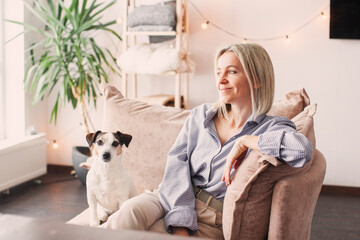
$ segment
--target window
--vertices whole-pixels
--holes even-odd
[[[0,0],[0,50],[0,139],[21,137],[25,135],[25,98],[23,81],[24,75],[24,35],[20,35],[15,39],[4,45],[5,42],[11,39],[18,34],[24,31],[23,26],[5,21],[4,19],[10,19],[20,22],[24,22],[24,6],[23,1],[4,0]]]
[[[4,34],[4,24],[3,20],[4,16],[4,1],[0,1],[0,140],[4,139],[5,137],[5,115],[4,102],[5,98],[4,85]]]

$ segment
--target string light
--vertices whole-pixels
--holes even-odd
[[[327,19],[327,15],[323,12],[321,12],[322,19],[325,20]]]
[[[207,29],[210,22],[208,21],[207,21],[203,23],[202,22],[201,27],[204,31],[205,30]]]
[[[81,123],[80,124],[80,125],[82,129],[82,130],[86,131],[86,127],[85,124]]]
[[[58,149],[59,146],[56,140],[53,140],[53,142],[52,146],[54,149]]]
[[[59,143],[57,142],[68,134],[73,130],[78,127],[79,127],[79,125],[75,125],[77,126],[74,126],[70,129],[64,134],[56,139],[53,139],[52,142],[52,146],[54,150],[55,148],[55,150],[59,148]],[[80,123],[80,124],[80,125],[82,129],[84,124],[82,123]]]
[[[286,37],[286,43],[291,43],[291,40],[287,34]]]
[[[207,17],[204,16],[200,10],[196,7],[192,1],[189,1],[192,6],[198,14],[202,16],[202,18],[206,20],[207,21],[201,24],[201,29],[206,30],[210,24],[214,27],[223,32],[227,34],[236,38],[243,39],[242,42],[245,43],[249,41],[267,41],[279,39],[283,39],[284,35],[275,36],[271,37],[263,38],[252,38],[241,36],[226,30],[213,22],[210,22]],[[285,35],[285,39],[287,43],[288,43],[292,42],[288,35],[291,35],[299,31],[304,28],[319,17],[319,13],[317,15],[299,27],[292,31],[287,35]],[[321,16],[323,20],[327,19],[327,15],[324,12],[331,6],[327,6],[327,7],[322,10],[324,11],[321,11]]]
[[[118,24],[122,24],[123,22],[123,18],[120,17],[116,19],[116,23]]]

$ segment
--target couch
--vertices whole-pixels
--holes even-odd
[[[313,125],[313,117],[316,111],[316,104],[310,105],[310,100],[304,89],[286,93],[284,98],[274,102],[269,114],[286,116],[293,121],[297,127],[297,131],[301,132],[309,138],[314,147],[312,159],[302,168],[292,168],[280,162],[275,158],[253,151],[243,161],[233,176],[232,183],[229,187],[224,201],[223,220],[223,230],[225,239],[310,239],[311,223],[315,207],[321,188],[325,173],[326,165],[324,156],[317,150]],[[124,150],[123,161],[139,192],[143,192],[147,189],[156,189],[162,180],[163,173],[166,165],[167,153],[175,140],[190,111],[169,107],[151,105],[136,100],[123,98],[120,92],[113,86],[107,86],[104,91],[104,114],[102,131],[119,131],[133,135],[133,139],[128,148]],[[73,224],[88,225],[88,212],[84,211],[69,222]]]

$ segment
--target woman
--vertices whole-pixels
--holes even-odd
[[[222,204],[232,171],[232,165],[238,166],[249,150],[254,149],[258,150],[262,153],[276,157],[294,167],[302,167],[310,160],[312,152],[312,146],[309,140],[301,134],[296,132],[294,124],[285,117],[270,117],[265,115],[272,106],[274,91],[274,74],[271,61],[266,51],[260,45],[249,43],[245,44],[234,44],[220,50],[217,55],[215,63],[217,79],[216,83],[219,94],[219,101],[215,104],[203,104],[192,111],[168,155],[168,159],[163,181],[159,190],[152,193],[145,193],[126,202],[117,213],[110,217],[107,226],[117,228],[126,228],[164,232],[165,231],[178,235],[193,235],[202,237],[223,238],[222,231]],[[116,218],[116,221],[110,220]]]

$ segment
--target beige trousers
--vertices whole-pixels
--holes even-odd
[[[102,228],[117,229],[127,229],[156,232],[166,233],[164,219],[164,211],[160,203],[158,195],[158,190],[154,190],[153,192],[144,193],[128,200],[124,203],[122,205],[118,211],[111,215],[105,223],[101,225]],[[218,239],[223,239],[222,226],[222,214],[208,205],[210,199],[205,203],[197,199],[195,208],[197,213],[198,229],[199,229],[195,234],[196,237],[202,237]]]

